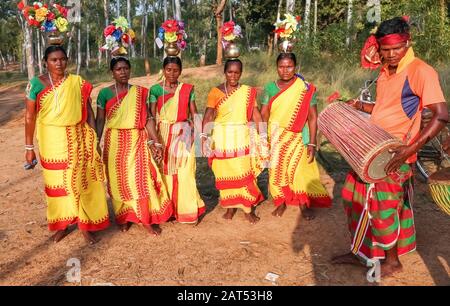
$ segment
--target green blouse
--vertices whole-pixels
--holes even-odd
[[[115,97],[115,93],[108,87],[101,89],[97,97],[97,107],[102,108],[100,109],[105,109],[107,101]]]
[[[40,81],[39,77],[33,77],[30,81],[27,87],[27,98],[30,100],[35,101],[38,95],[41,91],[45,89],[45,87],[41,80]]]
[[[149,103],[156,103],[159,97],[160,97],[164,94],[166,94],[170,93],[163,89],[163,88],[159,83],[154,85],[150,88],[150,92],[148,100]],[[189,101],[192,102],[196,99],[194,90],[192,90],[190,94],[190,96]]]
[[[277,82],[270,82],[272,83],[269,83],[264,87],[264,91],[260,101],[262,105],[267,105],[271,99],[273,97],[279,93],[280,89],[276,83]],[[304,129],[303,127],[302,134],[303,142],[306,146],[310,141],[309,128],[307,124],[305,124]],[[311,105],[317,105],[317,91],[313,96],[311,100]]]

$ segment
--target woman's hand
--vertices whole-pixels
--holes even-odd
[[[211,143],[210,138],[204,138],[204,137],[201,139],[202,143],[202,153],[203,157],[210,157],[212,152],[211,147]]]
[[[27,163],[25,167],[26,170],[34,169],[35,165],[36,167],[37,161],[36,156],[34,150],[27,150],[25,155],[26,163]]]
[[[316,151],[316,147],[311,145],[308,145],[307,148],[308,163],[310,163],[314,162]]]
[[[351,106],[352,107],[357,110],[361,110],[362,102],[357,99],[351,99],[353,100],[349,100],[345,102],[347,104]]]
[[[162,162],[163,156],[163,151],[162,147],[158,146],[154,145],[156,144],[151,144],[150,147],[151,152],[154,159],[158,164]]]

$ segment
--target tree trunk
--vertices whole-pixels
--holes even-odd
[[[164,2],[164,20],[167,20],[168,18],[168,13],[167,0],[163,0]]]
[[[175,8],[175,18],[178,20],[182,20],[181,11],[180,0],[174,0]]]
[[[283,0],[279,0],[278,5],[277,13],[277,17],[276,21],[278,22],[280,20],[281,16],[281,11]],[[278,36],[276,35],[274,35],[274,44],[273,42],[274,48],[277,48],[278,40]]]
[[[307,39],[308,37],[309,39],[310,29],[310,16],[311,0],[306,0],[305,7],[305,13],[304,22],[306,29],[305,34]]]
[[[109,9],[109,0],[103,0],[103,6],[105,22],[105,27],[109,25],[109,13],[108,15]],[[109,53],[105,52],[105,63],[108,64],[108,54]],[[103,35],[102,38],[103,40]],[[100,66],[100,63],[99,64]]]
[[[109,8],[109,0],[103,0],[103,6],[105,22],[105,26],[108,26],[109,24],[109,18],[108,14]]]
[[[27,70],[28,78],[30,81],[35,75],[34,60],[33,56],[33,52],[32,33],[31,28],[25,24],[24,27],[25,34],[24,37],[24,44],[26,55]],[[28,5],[27,0],[22,1],[26,7]]]
[[[268,52],[269,56],[272,56],[273,50],[273,45],[274,35],[268,34],[268,41],[267,39],[268,45]]]
[[[72,46],[73,37],[75,32],[75,26],[73,26],[70,33],[69,38],[67,50],[67,54],[69,58],[70,58]]]
[[[445,22],[447,14],[447,7],[446,0],[440,0],[440,21],[440,27],[441,39],[444,40],[445,38]]]
[[[127,0],[127,20],[130,27],[132,27],[131,10],[131,1],[129,0]],[[131,53],[131,58],[134,58],[135,56],[135,45],[132,43],[130,43]]]
[[[86,44],[86,68],[89,69],[89,63],[91,59],[90,56],[90,46],[89,39],[90,29],[89,24],[87,21],[86,31],[87,29]]]
[[[314,35],[316,35],[317,31],[317,3],[318,5],[317,0],[314,0],[314,28],[313,32],[314,30]]]
[[[157,57],[156,42],[155,43],[156,37],[156,5],[154,1],[153,6],[153,15],[152,13],[153,21],[153,55],[155,59]]]
[[[351,29],[353,10],[353,0],[348,0],[348,4],[347,21],[347,29],[346,46],[349,47],[350,47],[351,39]]]
[[[116,0],[116,6],[117,14],[117,18],[120,17],[120,0]]]
[[[286,13],[291,14],[293,14],[295,6],[295,0],[286,0]]]
[[[99,70],[101,68],[102,54],[102,50],[100,50],[100,49],[102,45],[102,43],[100,39],[98,46],[98,53],[97,57],[98,55],[97,61]]]
[[[82,52],[81,47],[81,23],[80,26],[78,28],[77,45],[77,75],[81,74],[80,73],[81,63],[82,59],[81,52]]]
[[[43,73],[42,58],[41,42],[40,38],[40,34],[39,30],[36,29],[35,34],[36,32],[36,38],[37,52],[38,66],[39,70],[39,74],[41,74]]]
[[[217,49],[216,64],[218,65],[222,65],[223,61],[222,60],[223,55],[222,44],[222,35],[220,29],[222,25],[223,21],[223,17],[222,15],[227,1],[225,0],[220,0],[220,2],[217,6],[214,13],[216,21],[217,39]]]
[[[5,70],[7,69],[7,64],[3,55],[2,51],[0,49],[0,56],[2,63],[4,71]]]

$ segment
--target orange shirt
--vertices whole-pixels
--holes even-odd
[[[395,74],[389,75],[387,67],[382,69],[377,83],[376,94],[376,102],[371,115],[371,121],[388,132],[392,135],[400,139],[407,144],[411,143],[418,135],[420,131],[421,115],[421,110],[428,105],[437,103],[446,102],[439,81],[438,73],[430,66],[423,61],[415,57],[413,49],[410,47],[406,54],[400,62]],[[408,164],[416,161],[416,155],[407,160]]]
[[[215,88],[212,88],[208,95],[207,102],[207,107],[209,108],[213,108],[215,109],[217,105],[224,96],[225,98],[225,93],[224,93],[219,89],[217,87],[213,87]]]

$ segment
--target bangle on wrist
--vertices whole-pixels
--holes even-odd
[[[25,150],[30,151],[34,150],[34,145],[25,145]]]
[[[157,147],[161,147],[164,146],[160,143],[155,143],[153,144]]]
[[[317,145],[312,143],[308,143],[310,144],[307,144],[307,146],[317,147]]]

